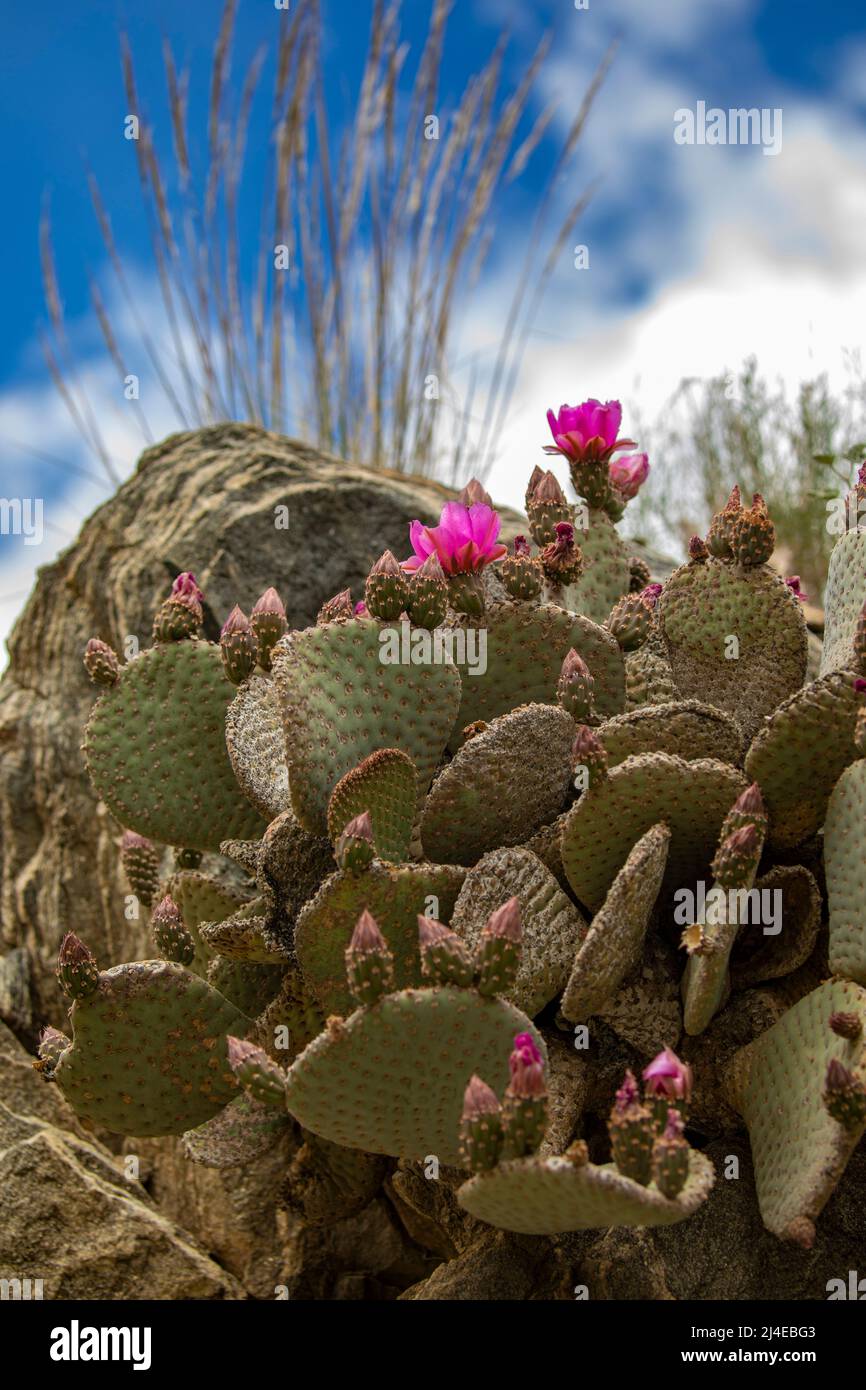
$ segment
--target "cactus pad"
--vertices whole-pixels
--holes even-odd
[[[290,1123],[287,1116],[275,1107],[255,1100],[244,1091],[220,1112],[204,1124],[183,1134],[181,1142],[184,1155],[200,1165],[220,1169],[250,1163],[273,1148],[281,1133],[289,1132]]]
[[[647,752],[665,752],[690,760],[709,758],[741,766],[743,752],[741,731],[733,718],[722,710],[695,700],[688,700],[644,706],[606,721],[597,731],[608,755],[609,767],[618,764],[627,757]]]
[[[69,1013],[74,1035],[54,1074],[64,1095],[81,1119],[116,1133],[143,1136],[177,1134],[207,1121],[238,1094],[226,1057],[226,1033],[243,1033],[251,1022],[236,1007],[196,975],[171,962],[149,960],[118,966],[100,974],[98,992],[84,1001],[77,1001]]]
[[[365,811],[370,812],[376,856],[393,863],[403,862],[408,855],[417,802],[417,772],[410,758],[399,749],[381,749],[369,755],[358,767],[348,772],[336,785],[329,801],[327,817],[329,838],[335,843],[346,826],[353,818]]]
[[[672,831],[662,894],[706,875],[715,850],[720,826],[733,802],[747,785],[742,773],[726,764],[712,760],[687,761],[665,753],[651,753],[628,758],[610,771],[609,776],[582,794],[563,823],[562,850],[563,866],[578,900],[594,911],[599,909],[616,875],[637,840],[660,821]]]
[[[583,556],[585,568],[579,579],[562,591],[563,605],[573,612],[581,614],[598,624],[603,624],[619,598],[628,592],[630,584],[630,553],[607,514],[601,510],[591,509],[587,518],[588,524],[582,527],[576,521],[575,540]]]
[[[217,850],[222,839],[260,835],[264,823],[240,791],[226,753],[224,730],[226,711],[234,691],[223,671],[218,647],[203,641],[192,640],[162,644],[146,651],[123,667],[118,683],[104,691],[94,707],[85,731],[84,752],[94,789],[121,824],[161,843],[203,850]]]
[[[509,848],[493,851],[484,856],[467,875],[454,909],[450,927],[475,948],[491,914],[514,896],[519,902],[523,933],[519,964],[515,983],[505,996],[532,1018],[560,993],[567,978],[575,952],[587,929],[580,913],[539,859],[526,848]]]
[[[742,727],[746,738],[752,738],[765,716],[802,685],[806,673],[807,637],[801,606],[784,582],[765,566],[744,570],[711,558],[703,563],[681,566],[666,582],[658,604],[659,619],[675,682],[682,698],[703,700],[729,712]]]
[[[439,775],[428,796],[421,824],[421,838],[426,855],[436,863],[473,864],[490,849],[518,844],[562,811],[571,776],[570,753],[575,731],[574,720],[556,705],[528,704],[494,720],[485,730],[472,736]]]
[[[625,653],[626,698],[626,711],[630,712],[647,705],[672,703],[680,700],[679,692],[674,682],[670,663],[662,649],[658,650],[656,640],[652,638],[645,646],[636,651]]]
[[[602,718],[622,711],[625,702],[624,669],[621,650],[609,632],[589,619],[575,615],[555,605],[494,601],[487,604],[483,621],[487,635],[486,670],[483,674],[464,673],[461,702],[450,744],[452,748],[460,747],[463,728],[478,720],[487,722],[524,704],[554,702],[563,659],[573,647],[587,664],[595,682],[594,692],[597,711]]]
[[[866,1030],[866,992],[854,983],[836,980],[825,983],[793,1005],[776,1024],[733,1056],[725,1082],[730,1100],[746,1122],[750,1137],[759,1205],[764,1224],[775,1234],[810,1247],[814,1238],[814,1224],[834,1188],[866,1125],[846,1129],[829,1115],[821,1098],[828,1065],[835,1058],[862,1082],[866,1079],[866,1048],[863,1031],[855,1041],[842,1038],[832,1030],[828,1022],[834,1011],[857,1015]]]
[[[282,708],[293,807],[300,823],[314,835],[326,834],[328,801],[337,782],[373,752],[383,748],[402,748],[417,769],[419,795],[425,794],[452,729],[460,701],[461,680],[456,666],[447,658],[440,664],[384,663],[379,624],[368,620],[346,620],[287,634],[274,649],[273,669]]]
[[[193,937],[196,953],[190,968],[204,976],[212,959],[213,949],[201,936],[200,928],[203,923],[218,922],[234,913],[248,900],[248,894],[195,870],[183,870],[174,874],[169,881],[168,891],[180,911],[184,927]]]
[[[866,530],[851,530],[839,537],[831,553],[825,592],[825,630],[819,671],[822,676],[835,671],[851,670],[854,666],[853,638],[863,604],[866,599]]]
[[[854,726],[864,698],[855,691],[853,672],[836,672],[809,684],[781,704],[752,742],[745,759],[747,777],[759,783],[769,816],[769,844],[776,848],[796,846],[815,834],[823,823],[829,797],[841,773],[857,756],[854,744]]]
[[[266,920],[267,904],[263,898],[258,898],[242,906],[229,916],[215,922],[202,924],[200,930],[201,937],[207,947],[229,959],[263,965],[282,963],[288,959],[288,952],[268,934]]]
[[[490,1172],[474,1176],[457,1191],[458,1203],[471,1215],[501,1229],[535,1235],[617,1226],[645,1227],[671,1225],[692,1215],[708,1197],[715,1179],[713,1163],[703,1153],[691,1151],[688,1179],[676,1199],[665,1198],[655,1185],[644,1186],[622,1175],[613,1165],[575,1164],[567,1155],[543,1159],[535,1157],[501,1163]]]
[[[830,797],[824,828],[825,867],[830,916],[829,929],[830,970],[866,986],[866,884],[864,880],[864,841],[866,837],[866,760],[860,758],[843,772]]]
[[[812,873],[801,865],[776,865],[756,881],[754,887],[761,892],[781,892],[781,914],[782,928],[778,935],[765,935],[761,926],[749,922],[740,929],[731,957],[731,979],[734,989],[744,989],[765,981],[780,979],[793,973],[809,959],[815,947],[821,923],[822,902],[819,887]],[[855,978],[849,972],[831,964],[836,973]]]
[[[650,916],[661,886],[671,836],[667,825],[657,824],[644,834],[631,850],[578,950],[562,997],[561,1012],[572,1023],[584,1022],[601,1009],[640,961]]]
[[[355,1007],[346,983],[345,952],[360,914],[365,908],[372,914],[394,957],[394,978],[396,987],[421,983],[417,917],[421,913],[448,920],[467,871],[461,867],[424,864],[392,866],[375,861],[366,872],[357,876],[340,871],[330,876],[300,914],[295,927],[295,948],[306,984],[326,1013],[348,1013]],[[431,897],[435,900],[432,913],[428,901]]]
[[[458,1164],[458,1130],[465,1087],[473,1073],[482,1076],[493,1088],[504,1092],[509,1076],[508,1059],[515,1034],[529,1031],[546,1059],[545,1043],[522,1012],[498,998],[483,998],[471,989],[440,987],[388,994],[371,1007],[358,1010],[345,1020],[331,1020],[326,1030],[294,1061],[287,1078],[287,1108],[302,1125],[333,1142],[374,1152],[415,1159],[434,1154],[442,1164]]]
[[[226,749],[238,783],[250,801],[268,821],[288,808],[290,803],[289,782],[282,718],[275,684],[271,678],[255,672],[239,689],[227,711],[225,729]]]

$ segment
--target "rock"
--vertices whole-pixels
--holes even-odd
[[[145,923],[124,920],[124,895],[129,891],[118,865],[117,827],[92,794],[80,751],[83,729],[95,695],[81,663],[85,642],[95,634],[120,649],[128,636],[148,645],[154,608],[180,569],[195,572],[206,594],[205,635],[213,640],[234,602],[247,611],[267,586],[277,584],[293,626],[313,622],[322,602],[349,585],[358,597],[368,569],[386,547],[406,555],[409,519],[436,522],[442,503],[454,494],[434,481],[359,467],[248,424],[228,423],[171,437],[143,454],[133,476],[84,525],[77,541],[43,570],[9,640],[10,663],[0,682],[0,913],[3,946],[28,950],[33,971],[33,1011],[38,1022],[62,1023],[62,1007],[52,972],[61,935],[74,926],[104,966],[151,954]],[[522,529],[519,516],[503,512],[506,537]],[[288,529],[278,529],[278,508],[288,508]]]
[[[18,1035],[26,1034],[35,1042],[31,990],[31,970],[29,954],[25,948],[19,946],[0,958],[0,1019]]]
[[[0,1187],[3,1191],[4,1217],[0,1230],[0,1279],[41,1280],[44,1299],[237,1299],[245,1296],[241,1285],[214,1262],[186,1232],[158,1211],[139,1182],[126,1174],[119,1161],[92,1137],[86,1137],[55,1086],[43,1082],[9,1031],[0,1026],[0,1142]]]

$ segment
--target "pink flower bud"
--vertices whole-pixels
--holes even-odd
[[[643,1071],[642,1076],[650,1096],[664,1096],[670,1099],[682,1099],[687,1101],[690,1097],[692,1088],[692,1074],[691,1067],[681,1061],[670,1047],[666,1047]]]

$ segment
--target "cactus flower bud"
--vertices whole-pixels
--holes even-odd
[[[527,494],[526,507],[528,523],[534,542],[541,548],[555,542],[557,523],[574,523],[574,508],[567,500],[554,474],[536,469],[533,475],[535,482],[531,492]]]
[[[688,545],[688,553],[689,561],[693,563],[705,563],[709,556],[709,550],[704,540],[698,535],[693,535],[690,539]]]
[[[648,476],[650,470],[647,453],[632,453],[623,455],[609,463],[609,481],[626,500],[631,500],[636,496]]]
[[[656,1138],[653,1148],[652,1163],[653,1178],[660,1192],[669,1200],[673,1200],[680,1194],[688,1178],[690,1161],[690,1147],[683,1134],[684,1125],[682,1117],[676,1109],[668,1108],[664,1132]]]
[[[223,667],[228,678],[234,685],[240,685],[251,673],[255,666],[257,657],[257,647],[251,624],[238,605],[235,605],[221,630],[220,645]]]
[[[645,1094],[652,1098],[663,1098],[688,1102],[691,1095],[693,1080],[691,1067],[680,1060],[670,1047],[665,1047],[642,1072],[642,1077],[645,1083]]]
[[[754,823],[745,823],[731,833],[720,843],[713,861],[712,870],[716,882],[725,889],[749,887],[756,871],[763,845],[764,836]]]
[[[544,476],[545,472],[540,466],[535,465],[529,479],[525,494],[525,507],[528,508],[529,503],[539,483]]]
[[[866,1086],[837,1059],[832,1059],[827,1067],[823,1096],[824,1105],[830,1115],[847,1130],[854,1132],[859,1131],[866,1122]]]
[[[544,1136],[548,1115],[548,1102],[542,1055],[531,1033],[515,1035],[514,1048],[509,1059],[510,1078],[503,1102],[503,1157],[518,1158],[537,1150]]]
[[[370,616],[369,611],[366,604],[363,600],[359,600],[354,607],[354,616],[360,618],[366,618]]]
[[[170,895],[166,894],[154,909],[151,918],[151,931],[158,951],[164,959],[186,966],[190,965],[195,957],[195,941],[192,935],[184,926],[180,910]]]
[[[605,625],[617,641],[622,651],[627,652],[633,651],[644,645],[653,631],[655,623],[654,611],[661,586],[651,585],[640,593],[624,595],[615,605]]]
[[[237,1080],[249,1093],[254,1100],[270,1105],[281,1106],[285,1104],[285,1075],[281,1068],[262,1049],[251,1042],[229,1035],[226,1040],[228,1063]]]
[[[512,897],[492,913],[484,927],[475,951],[475,963],[478,974],[478,989],[481,994],[489,996],[506,992],[513,986],[519,965],[523,931],[519,901],[516,897]]]
[[[134,893],[145,907],[150,907],[159,886],[159,859],[153,844],[146,838],[130,830],[125,830],[121,840],[121,860],[129,883]]]
[[[419,914],[418,919],[419,942],[422,974],[436,984],[464,987],[471,985],[474,975],[474,965],[471,953],[463,940],[455,933],[433,918]]]
[[[370,1006],[391,989],[393,982],[393,956],[374,918],[368,910],[364,909],[357,922],[345,953],[348,985],[352,994],[361,1006]]]
[[[792,575],[785,578],[784,582],[798,601],[804,603],[808,601],[808,596],[802,587],[799,575]]]
[[[64,993],[74,1001],[85,1000],[96,992],[99,986],[99,973],[94,956],[87,947],[74,933],[70,932],[63,937],[58,955],[57,978]]]
[[[621,1174],[644,1186],[648,1186],[652,1176],[652,1162],[653,1148],[656,1136],[656,1125],[651,1109],[640,1101],[636,1080],[631,1071],[626,1071],[623,1082],[616,1094],[614,1105],[608,1121],[608,1130],[614,1163]]]
[[[278,592],[272,587],[268,587],[254,605],[250,615],[250,624],[255,641],[258,664],[266,671],[271,670],[273,649],[287,630],[288,625],[284,606]]]
[[[322,606],[317,617],[317,625],[325,625],[331,622],[344,621],[353,617],[353,608],[350,590],[345,589],[327,601]]]
[[[576,650],[572,647],[564,657],[557,686],[557,697],[560,704],[572,717],[576,723],[591,725],[598,723],[595,713],[593,693],[594,689],[594,682],[588,667]]]
[[[492,509],[493,505],[492,498],[478,480],[473,478],[461,491],[457,500],[467,508],[478,503],[483,504]]]
[[[114,685],[118,679],[119,671],[118,657],[110,645],[97,638],[90,638],[86,646],[83,659],[86,672],[94,684],[108,687]]]
[[[335,848],[335,857],[340,869],[357,875],[367,869],[375,857],[375,849],[370,812],[365,810],[347,823],[337,840]]]
[[[448,585],[438,555],[433,551],[409,578],[407,604],[410,621],[419,627],[433,630],[445,620],[448,604]]]
[[[502,1117],[500,1104],[494,1092],[481,1078],[473,1074],[465,1090],[460,1127],[459,1153],[462,1166],[474,1173],[488,1171],[495,1167],[502,1142]]]
[[[851,1041],[856,1041],[862,1033],[862,1022],[858,1014],[851,1012],[834,1011],[830,1016],[829,1023],[833,1032],[839,1036]]]
[[[766,504],[760,493],[754,493],[752,507],[741,510],[731,523],[730,542],[734,561],[745,567],[754,567],[767,562],[772,555],[775,545],[775,529],[768,512]]]
[[[61,1057],[70,1044],[70,1039],[60,1031],[50,1026],[46,1026],[41,1032],[38,1047],[38,1058],[33,1065],[42,1075],[45,1080],[49,1081],[54,1079],[54,1073]]]
[[[184,596],[192,598],[200,604],[204,601],[204,595],[197,582],[195,575],[190,572],[181,572],[173,582],[171,592],[172,597]]]
[[[582,791],[596,785],[608,776],[608,757],[605,747],[593,730],[586,725],[579,725],[571,749],[571,762],[575,788]]]
[[[172,594],[161,605],[155,616],[153,626],[153,639],[157,642],[171,642],[189,639],[197,635],[203,622],[203,613],[201,603],[200,592],[191,575],[180,575],[175,582],[185,581],[184,585],[177,590],[173,587]]]
[[[530,547],[525,537],[519,536],[514,540],[513,553],[504,557],[499,565],[499,575],[509,595],[515,599],[530,600],[537,597],[541,592],[544,576],[539,561],[531,556]]]
[[[574,584],[584,570],[583,554],[575,542],[573,525],[568,521],[559,521],[554,525],[555,539],[541,550],[539,561],[546,577],[551,584],[557,586]]]
[[[365,602],[372,617],[387,621],[397,620],[408,602],[409,586],[404,572],[390,550],[385,550],[370,571],[365,584]]]

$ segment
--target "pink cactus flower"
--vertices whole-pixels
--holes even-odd
[[[648,585],[641,591],[639,596],[654,607],[657,603],[663,588],[661,583],[656,582]]]
[[[866,692],[866,679],[859,677],[855,677],[853,684],[853,686],[855,693],[860,694]]]
[[[542,1056],[534,1040],[529,1033],[515,1035],[514,1048],[509,1060],[510,1074],[509,1090],[513,1096],[526,1098],[543,1096],[545,1092],[544,1067]]]
[[[622,496],[629,500],[634,498],[647,478],[650,470],[647,453],[629,453],[611,461],[609,465],[609,480]]]
[[[355,616],[365,618],[369,616],[369,612],[365,603],[362,599],[355,604],[354,611]]]
[[[690,1066],[679,1059],[672,1049],[665,1047],[642,1072],[647,1091],[651,1096],[666,1097],[671,1100],[682,1099],[687,1101],[690,1097],[692,1088],[692,1071]]]
[[[559,453],[575,461],[609,458],[613,452],[634,446],[634,441],[617,438],[622,416],[621,404],[617,401],[600,402],[592,398],[578,406],[561,405],[558,415],[548,409],[547,416],[555,446],[544,446],[545,452],[553,454]]]
[[[796,598],[802,603],[808,602],[808,594],[802,589],[799,575],[793,575],[785,578],[785,584],[789,587]]]
[[[195,575],[190,572],[182,572],[175,579],[172,585],[171,593],[174,598],[180,596],[193,598],[200,603],[204,600],[204,595],[197,583]]]
[[[412,572],[418,569],[431,554],[436,554],[446,575],[478,572],[488,564],[501,558],[507,551],[507,546],[497,543],[501,521],[497,512],[484,503],[479,502],[467,507],[459,502],[451,501],[444,504],[438,527],[430,528],[415,519],[410,526],[410,540],[415,553],[401,564],[403,569]]]

